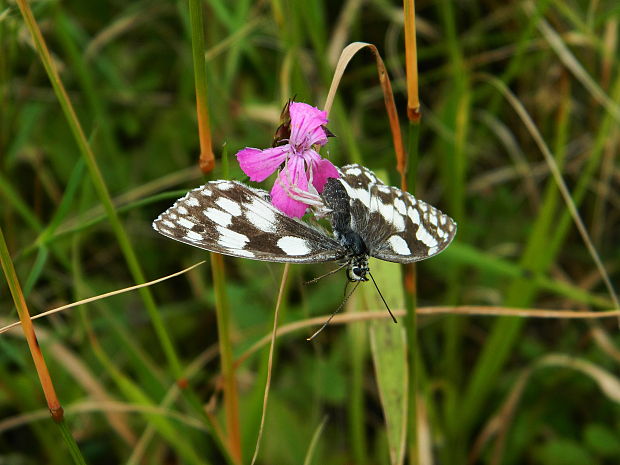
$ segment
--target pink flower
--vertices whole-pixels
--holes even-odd
[[[325,112],[302,102],[289,102],[290,123],[285,124],[290,127],[290,138],[286,139],[279,139],[278,142],[288,142],[281,145],[263,150],[252,148],[246,148],[240,151],[236,155],[241,168],[252,181],[263,181],[284,163],[283,169],[279,173],[271,192],[272,204],[289,216],[301,218],[309,206],[321,204],[319,193],[321,193],[328,178],[336,178],[340,175],[331,161],[324,159],[311,147],[326,145],[329,132],[323,127],[328,123]],[[284,132],[288,132],[286,126]]]

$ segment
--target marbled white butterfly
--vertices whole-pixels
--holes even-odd
[[[456,222],[432,206],[397,188],[385,185],[373,172],[356,163],[340,168],[341,178],[329,178],[321,196],[327,209],[333,236],[322,228],[287,216],[271,204],[268,192],[247,186],[237,181],[220,180],[211,182],[191,191],[158,217],[153,223],[154,229],[167,237],[207,250],[227,255],[272,262],[311,263],[338,261],[346,267],[349,281],[367,281],[369,256],[392,262],[409,263],[425,259],[437,254],[447,247],[456,233]]]

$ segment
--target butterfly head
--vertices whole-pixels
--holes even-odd
[[[347,266],[347,276],[350,282],[368,281],[366,275],[369,271],[368,262],[368,255],[362,255],[360,256],[355,256],[350,259]]]

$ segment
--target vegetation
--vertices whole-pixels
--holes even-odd
[[[383,0],[335,2],[321,1],[95,2],[0,0],[0,258],[5,278],[0,283],[0,328],[21,320],[23,325],[0,333],[0,463],[250,464],[255,453],[258,464],[526,464],[598,464],[620,462],[620,346],[618,302],[612,287],[620,278],[620,131],[619,6],[613,1],[421,2],[416,9],[417,60],[420,80],[405,72],[404,5]],[[387,67],[409,159],[408,186],[416,195],[451,215],[460,224],[456,240],[443,254],[410,268],[371,260],[374,277],[399,321],[394,326],[372,284],[361,286],[330,325],[311,342],[305,341],[343,300],[343,273],[303,285],[331,269],[329,265],[289,266],[217,256],[161,237],[150,228],[153,219],[189,189],[214,178],[245,179],[233,155],[243,147],[269,147],[284,104],[290,97],[323,108],[341,51],[355,41],[375,44]],[[402,179],[374,54],[364,48],[347,65],[330,110],[329,159],[337,165],[360,162],[398,186]],[[170,279],[84,303],[31,322],[30,315],[174,274],[204,259],[205,263]],[[407,98],[419,87],[421,119],[407,120]],[[271,341],[275,314],[281,333]],[[408,316],[418,307],[417,327]]]

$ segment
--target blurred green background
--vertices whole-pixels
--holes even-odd
[[[205,178],[197,167],[199,153],[189,8],[187,2],[93,2],[41,0],[30,4],[85,133],[130,244],[124,245],[104,209],[89,167],[82,157],[16,3],[0,0],[0,222],[32,314],[136,283],[124,246],[135,255],[147,281],[206,259],[208,263],[182,276],[150,287],[150,296],[132,291],[37,321],[37,333],[70,428],[88,464],[134,463],[157,464],[233,463],[212,430],[214,424],[226,431],[213,281],[207,253],[161,237],[150,228],[152,220],[187,190],[219,177],[245,179],[233,157],[241,147],[269,147],[283,105],[289,97],[322,107],[340,51],[353,40],[376,44],[390,73],[406,142],[412,129],[407,124],[402,3],[385,1],[203,1],[209,112],[217,168]],[[415,173],[416,195],[454,217],[460,225],[456,240],[446,252],[417,266],[418,306],[473,305],[506,308],[610,310],[614,303],[570,215],[534,135],[537,130],[558,165],[592,241],[616,286],[620,275],[620,209],[618,24],[620,11],[617,1],[457,2],[444,1],[416,3],[422,118],[419,128],[419,158]],[[420,464],[611,464],[620,462],[620,339],[617,320],[548,319],[438,314],[418,318]],[[391,340],[369,335],[367,322],[331,325],[310,344],[305,340],[317,327],[309,326],[277,339],[264,434],[258,464],[392,464],[379,386],[387,375],[372,360],[394,350],[404,325],[402,318]],[[0,464],[67,464],[71,459],[52,421],[20,329],[0,334]],[[337,165],[359,161],[398,185],[394,150],[374,60],[369,52],[360,52],[346,70],[330,115],[329,158]],[[271,330],[283,265],[225,258],[224,289],[229,311],[229,347],[235,359]],[[305,287],[302,283],[329,270],[330,265],[292,266],[280,316],[280,325],[329,314],[343,301],[343,273]],[[235,372],[243,463],[250,463],[260,422],[268,358],[268,343],[243,362]],[[393,310],[403,309],[398,269],[370,262]],[[345,310],[384,310],[369,284]],[[5,280],[0,283],[0,326],[18,320]],[[184,395],[174,391],[175,382],[186,368],[194,368]],[[528,128],[500,84],[510,90],[532,120]],[[387,315],[374,328],[391,324]]]

